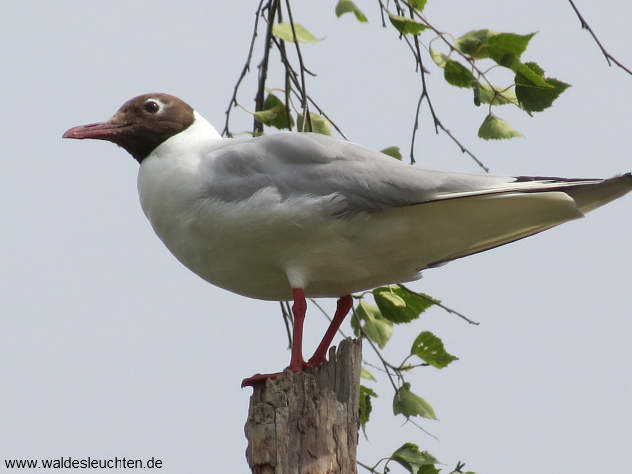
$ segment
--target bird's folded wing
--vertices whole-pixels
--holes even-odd
[[[595,179],[574,179],[539,177],[505,177],[427,170],[410,166],[384,154],[366,149],[355,144],[319,134],[289,132],[242,140],[227,140],[210,150],[201,163],[205,193],[207,197],[229,202],[242,201],[265,189],[273,188],[281,200],[306,197],[325,198],[332,206],[323,206],[323,211],[340,217],[449,199],[465,198],[471,196],[521,192],[532,193],[551,191],[563,191],[576,200],[580,211],[585,212],[621,196],[632,189],[632,177],[629,173],[609,180]]]

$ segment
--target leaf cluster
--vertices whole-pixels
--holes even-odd
[[[513,129],[510,124],[492,112],[492,106],[513,105],[529,115],[549,108],[569,84],[551,77],[547,77],[541,67],[534,61],[523,62],[522,57],[535,33],[521,34],[494,31],[486,28],[469,31],[453,40],[434,26],[422,15],[427,0],[393,0],[387,4],[394,10],[389,10],[382,1],[378,0],[382,14],[382,22],[385,27],[384,16],[410,48],[414,56],[417,69],[421,74],[422,91],[417,108],[417,116],[422,102],[426,98],[437,132],[440,128],[449,135],[462,151],[468,153],[483,169],[488,170],[469,150],[462,145],[440,121],[430,100],[425,77],[428,71],[424,66],[420,46],[426,46],[420,41],[427,38],[427,51],[434,64],[443,70],[443,79],[450,85],[461,88],[472,89],[474,106],[488,105],[488,111],[478,130],[478,137],[488,140],[506,139],[524,136],[520,132]],[[336,8],[337,16],[353,11],[359,21],[366,22],[366,17],[351,0],[340,0]],[[504,86],[497,86],[490,77],[494,69],[510,71],[514,81]],[[433,46],[437,40],[448,47],[446,55]],[[416,120],[411,145],[411,162],[414,162],[413,147],[418,124]]]
[[[382,459],[372,467],[364,466],[372,472],[377,473],[376,468],[384,461],[383,473],[390,473],[389,463],[394,462],[400,465],[412,474],[439,474],[441,470],[441,463],[432,455],[429,452],[420,450],[418,445],[409,442],[404,444],[393,452],[389,457]],[[477,474],[471,471],[466,472],[462,470],[465,464],[460,461],[455,468],[448,474]]]
[[[351,324],[356,337],[364,337],[382,350],[392,337],[395,325],[406,324],[416,320],[429,308],[440,302],[430,296],[412,291],[401,285],[391,285],[377,288],[370,292],[375,302],[375,306],[362,299],[354,309]],[[393,408],[394,415],[401,414],[406,418],[415,417],[437,419],[434,410],[426,400],[412,391],[410,383],[405,381],[404,373],[418,366],[431,366],[441,370],[459,358],[447,352],[440,338],[429,331],[422,331],[414,340],[409,352],[401,363],[397,365],[388,362],[377,352],[383,363],[385,372],[389,374],[394,387]],[[361,417],[363,429],[366,435],[365,426],[370,416],[371,407],[370,398],[378,396],[373,390],[363,387],[361,394]],[[365,367],[362,374],[364,379],[375,380],[373,374]],[[413,365],[408,361],[414,356],[422,362]]]
[[[453,86],[473,89],[474,105],[489,104],[489,111],[479,129],[478,136],[484,139],[503,139],[524,136],[515,130],[506,122],[491,112],[491,106],[512,105],[518,107],[530,115],[534,112],[540,112],[553,105],[553,101],[570,85],[553,78],[546,77],[543,70],[534,62],[522,62],[521,57],[535,33],[523,35],[512,33],[500,33],[487,29],[470,31],[457,38],[451,46],[451,53],[459,57],[455,60],[450,55],[442,54],[429,45],[429,53],[434,63],[444,70],[444,79]],[[477,65],[478,61],[488,59],[495,63],[491,68],[503,68],[512,72],[514,77],[513,83],[503,87],[493,85]],[[460,61],[465,60],[467,67]]]

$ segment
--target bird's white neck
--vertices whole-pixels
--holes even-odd
[[[155,149],[151,154],[156,156],[177,155],[180,150],[192,150],[198,147],[203,147],[213,142],[222,140],[221,136],[215,128],[201,115],[196,111],[194,111],[194,121],[189,127],[166,140]]]

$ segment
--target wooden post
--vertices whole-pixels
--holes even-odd
[[[248,443],[246,457],[253,474],[357,474],[356,462],[359,422],[359,390],[362,349],[360,340],[344,339],[336,352],[335,346],[329,349],[329,360],[317,367],[296,373],[285,371],[281,376],[256,386],[250,400],[249,414],[245,427],[245,432]]]

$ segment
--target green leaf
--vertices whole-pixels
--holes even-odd
[[[445,68],[446,65],[449,60],[448,56],[444,54],[439,52],[431,47],[429,47],[430,56],[435,63],[435,64],[441,68]]]
[[[518,60],[526,48],[530,40],[536,33],[532,33],[525,35],[520,35],[512,33],[498,33],[489,38],[485,51],[486,55],[503,66],[510,67],[514,60]]]
[[[440,369],[444,368],[453,361],[458,359],[458,358],[448,353],[445,349],[443,343],[440,338],[436,336],[430,331],[423,331],[418,336],[413,343],[410,353],[417,356],[424,361],[433,366]]]
[[[406,323],[418,318],[420,314],[434,304],[434,300],[421,294],[416,294],[406,290],[397,285],[390,285],[392,286],[379,287],[371,291],[383,317],[394,323]]]
[[[354,14],[358,21],[363,22],[368,22],[367,18],[359,8],[350,0],[339,0],[336,6],[335,11],[336,16],[339,17],[346,13],[350,12]]]
[[[526,84],[531,84],[532,86],[536,86],[545,88],[549,88],[553,86],[548,84],[544,77],[542,73],[538,73],[532,66],[538,64],[532,63],[516,63],[511,68],[516,74],[516,79],[520,76],[521,80]]]
[[[377,381],[375,377],[374,377],[372,373],[363,367],[362,366],[360,376],[361,378],[373,381]]]
[[[525,69],[515,75],[516,88],[516,96],[522,107],[528,112],[539,112],[551,106],[554,100],[563,92],[567,89],[570,85],[554,78],[545,78],[544,71],[535,63],[529,62],[524,64],[532,73],[538,75],[550,87],[540,87],[524,74]]]
[[[494,114],[490,113],[485,119],[479,129],[478,134],[479,137],[487,140],[492,139],[505,139],[524,136],[523,134],[511,128],[511,126],[505,121],[495,116]]]
[[[362,429],[366,438],[365,426],[369,419],[372,409],[371,401],[371,397],[377,397],[378,395],[371,389],[360,384],[359,407],[359,416]]]
[[[307,124],[304,131],[308,132],[311,131],[322,134],[327,135],[332,135],[330,124],[328,120],[324,117],[310,112],[310,117],[313,130],[309,130],[309,124]],[[303,115],[298,113],[297,120],[297,128],[299,131],[303,131]]]
[[[433,409],[429,403],[422,398],[410,391],[410,383],[405,383],[396,391],[393,401],[393,411],[395,415],[402,413],[405,417],[416,416],[431,419],[437,419]]]
[[[388,155],[399,160],[403,159],[400,151],[400,148],[396,146],[392,146],[381,150],[381,153]]]
[[[388,13],[389,19],[393,26],[402,34],[409,34],[416,35],[418,34],[427,28],[427,26],[414,20],[406,17],[395,15]]]
[[[486,57],[485,50],[490,38],[498,33],[488,29],[483,29],[479,30],[473,30],[468,32],[456,39],[454,43],[457,49],[458,49],[465,54],[473,57],[474,58],[481,58]]]
[[[528,63],[524,63],[524,65],[540,77],[544,79],[544,74],[545,72],[537,63],[533,62],[526,62]]]
[[[525,50],[530,40],[535,34],[520,35],[512,33],[498,33],[487,29],[470,31],[456,40],[455,45],[459,50],[475,59],[490,58],[500,65],[512,70],[517,74],[522,74],[526,78],[534,85],[542,87],[550,87],[542,77],[523,64],[520,60],[521,55]]]
[[[291,115],[287,115],[287,111],[285,105],[279,98],[272,94],[269,93],[263,105],[263,110],[254,112],[254,116],[256,120],[265,125],[275,127],[281,129],[287,129],[294,125],[294,121]]]
[[[285,41],[294,42],[294,36],[291,23],[287,22],[274,24],[272,28],[272,34],[277,37]],[[311,43],[323,40],[315,37],[306,29],[301,24],[294,24],[294,30],[296,34],[297,41],[300,43]]]
[[[426,3],[426,0],[409,0],[408,4],[421,12],[425,7]]]
[[[444,77],[447,82],[458,87],[471,87],[475,80],[471,71],[458,62],[450,59],[446,59],[446,63],[444,69]]]
[[[500,105],[511,104],[518,105],[518,100],[515,92],[513,88],[503,88],[495,85],[493,89],[485,83],[475,82],[473,86],[474,96],[474,101],[477,106],[483,103],[490,104],[494,106]]]
[[[366,303],[362,300],[358,305],[355,311],[357,318],[352,318],[351,324],[356,336],[360,336],[359,325],[363,321],[362,329],[368,338],[377,343],[380,348],[384,347],[393,334],[393,323],[382,316],[378,307]]]
[[[420,451],[418,445],[411,443],[405,443],[391,455],[391,459],[397,462],[410,472],[414,474],[425,473],[423,474],[438,473],[436,469],[433,471],[421,471],[422,467],[427,466],[433,466],[438,463],[437,459],[426,451]]]
[[[459,50],[475,59],[489,58],[506,67],[511,67],[514,62],[518,60],[526,48],[530,40],[535,34],[520,35],[513,33],[498,33],[488,29],[472,30],[455,40],[455,45]]]

